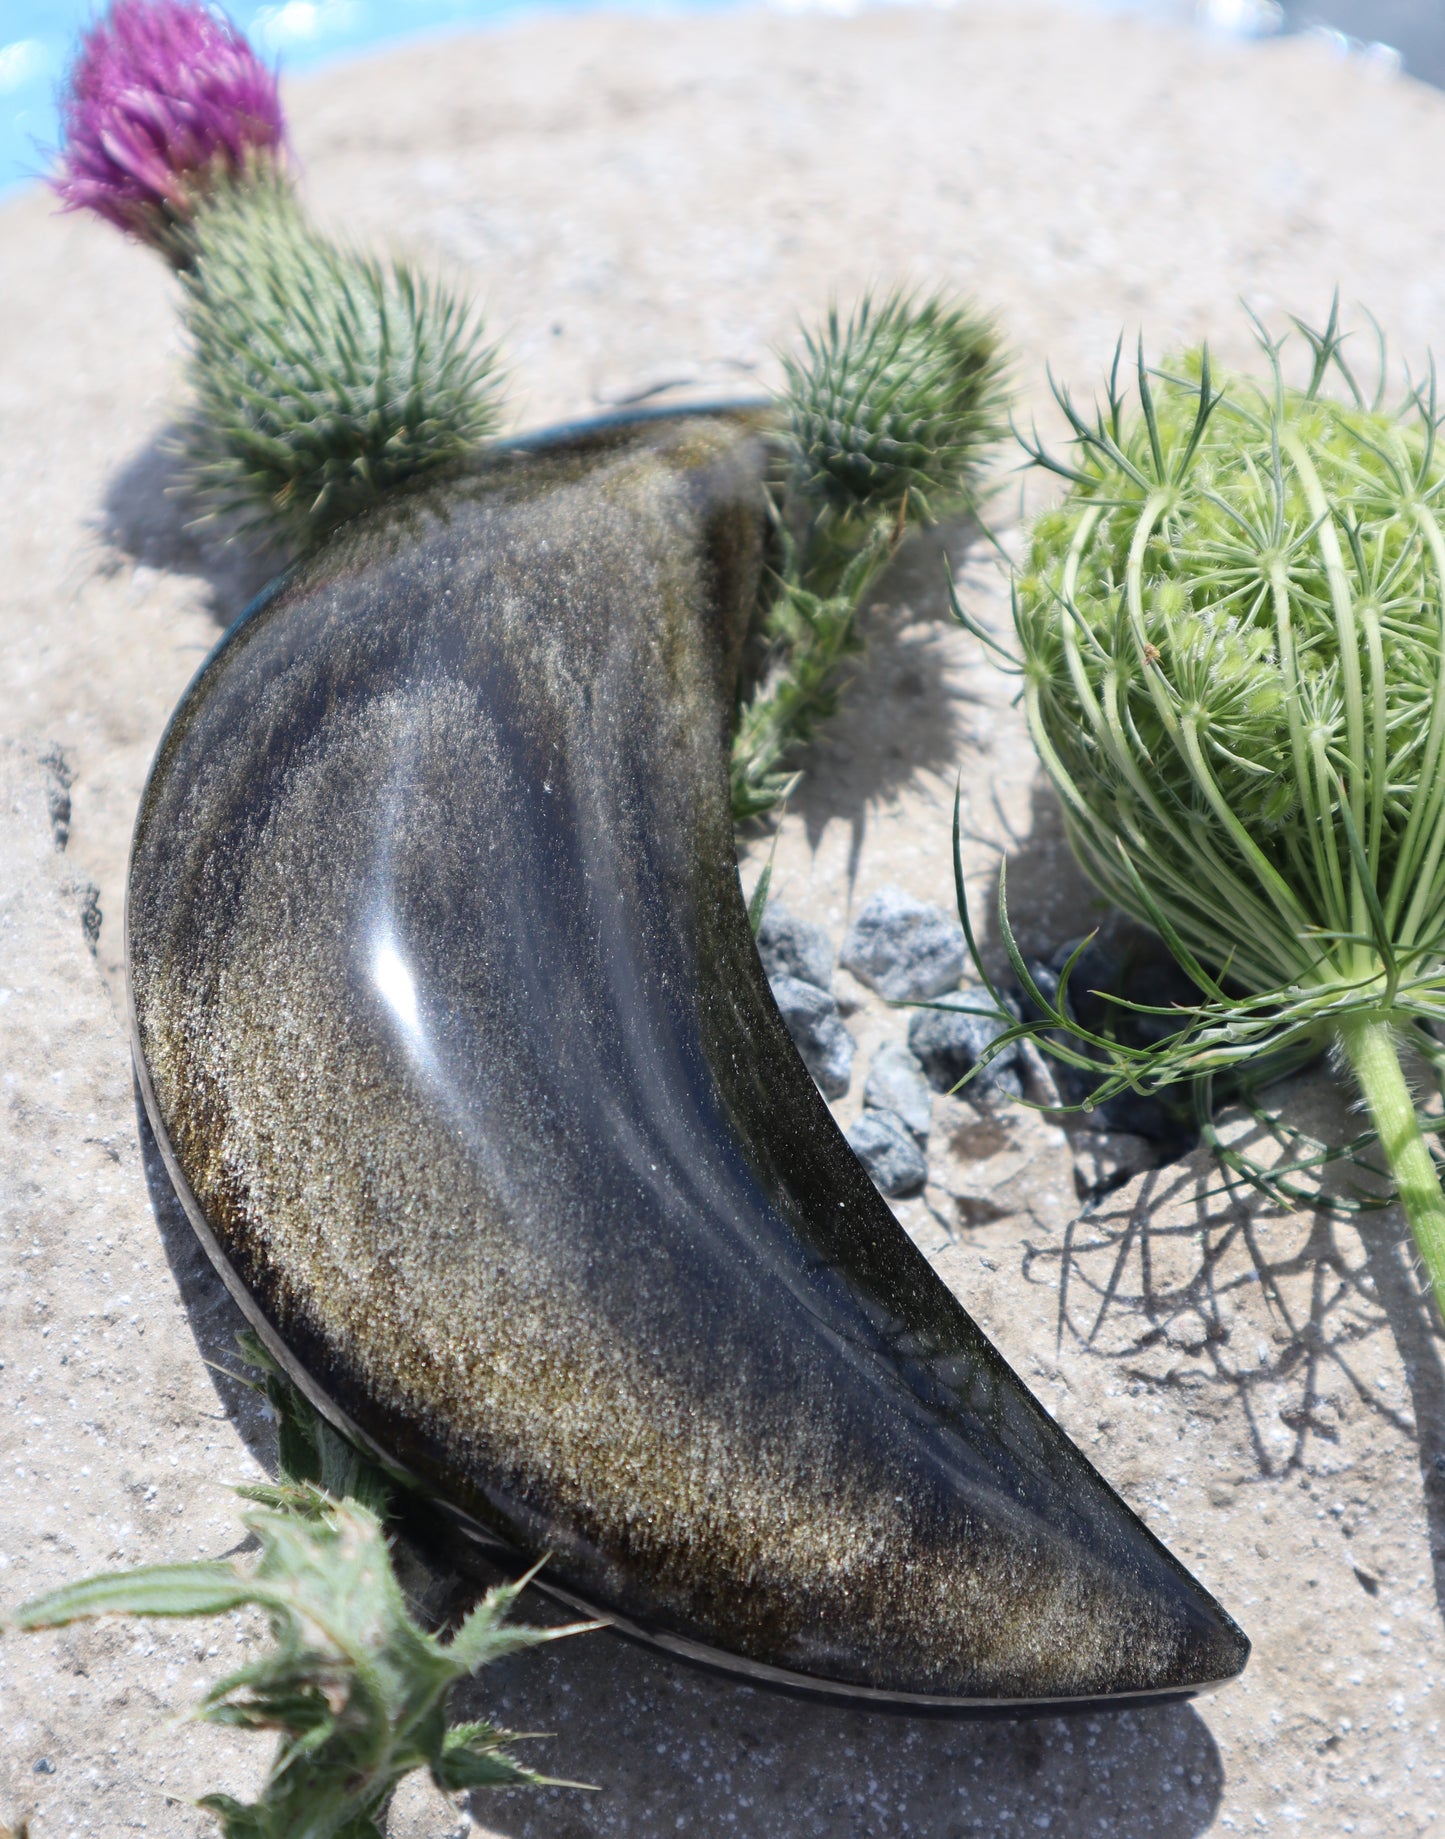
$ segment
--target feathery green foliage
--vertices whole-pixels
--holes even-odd
[[[195,404],[184,437],[190,482],[203,505],[249,526],[267,526],[302,545],[369,505],[399,481],[458,461],[495,432],[500,417],[496,357],[470,308],[399,261],[384,265],[328,241],[310,225],[282,175],[258,169],[241,182],[222,186],[200,207],[189,233],[191,260],[180,270]]]
[[[1445,1021],[1445,477],[1433,376],[1396,410],[1383,407],[1383,386],[1368,400],[1346,360],[1336,310],[1322,333],[1300,326],[1311,361],[1299,387],[1285,381],[1281,342],[1262,336],[1264,378],[1214,377],[1205,351],[1162,373],[1137,364],[1138,407],[1126,412],[1114,367],[1103,406],[1089,419],[1058,393],[1076,441],[1066,461],[1033,444],[1032,456],[1070,482],[1063,505],[1039,518],[1015,592],[1015,620],[1029,723],[1082,863],[1108,898],[1158,928],[1201,989],[1201,1001],[1158,1048],[1129,1056],[1109,1042],[1115,1083],[1145,1088],[1243,1066],[1265,1051],[1296,1054],[1334,1044],[1354,1072],[1438,1295],[1445,1301],[1445,1201],[1401,1068],[1400,1051],[1441,1064],[1435,1029]]]
[[[52,1627],[107,1614],[177,1617],[223,1614],[253,1606],[265,1614],[275,1645],[256,1661],[221,1680],[206,1693],[194,1715],[209,1722],[279,1734],[278,1748],[259,1800],[246,1805],[222,1793],[203,1797],[228,1839],[381,1839],[386,1806],[403,1776],[425,1767],[443,1792],[549,1782],[516,1762],[508,1751],[509,1734],[479,1722],[447,1726],[447,1699],[454,1684],[504,1656],[579,1630],[508,1624],[507,1615],[527,1580],[490,1591],[445,1642],[421,1629],[408,1611],[384,1527],[389,1491],[387,1480],[312,1408],[254,1337],[244,1336],[243,1351],[262,1371],[259,1385],[279,1414],[280,1483],[237,1490],[257,1505],[241,1519],[259,1549],[254,1558],[151,1567],[96,1577],[31,1600],[13,1618],[20,1629]]]
[[[739,712],[732,754],[732,808],[736,822],[766,813],[783,799],[796,778],[786,760],[836,707],[841,662],[861,649],[856,617],[865,596],[910,529],[975,502],[985,455],[1002,430],[1005,392],[998,337],[990,321],[970,307],[894,293],[878,303],[867,297],[845,323],[832,308],[821,331],[805,334],[803,354],[785,359],[783,459],[775,501],[782,565],[761,634],[768,653],[756,687]]]

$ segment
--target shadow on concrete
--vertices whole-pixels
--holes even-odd
[[[979,540],[975,526],[956,520],[910,537],[876,584],[859,617],[866,652],[843,669],[838,711],[811,745],[793,760],[803,775],[789,805],[802,819],[809,846],[815,850],[826,826],[837,819],[850,829],[849,882],[854,882],[864,842],[869,805],[893,799],[908,785],[916,791],[929,774],[951,783],[960,750],[968,693],[949,681],[942,641],[952,626],[947,590],[950,563],[956,567]],[[948,800],[939,794],[939,811],[946,825]]]
[[[1024,1276],[1058,1287],[1058,1335],[1119,1366],[1131,1392],[1183,1394],[1239,1415],[1261,1484],[1303,1474],[1341,1442],[1347,1420],[1358,1414],[1415,1448],[1422,1478],[1435,1597],[1445,1621],[1445,1333],[1427,1287],[1417,1279],[1413,1241],[1397,1206],[1342,1212],[1323,1206],[1286,1211],[1223,1168],[1202,1148],[1186,1160],[1147,1175],[1134,1187],[1080,1215],[1057,1243],[1025,1250]],[[1299,1139],[1274,1135],[1281,1126],[1317,1143],[1344,1143],[1360,1129],[1351,1094],[1324,1072],[1283,1083],[1268,1095],[1270,1123],[1258,1125],[1237,1143],[1263,1162],[1276,1145],[1290,1155]],[[1382,1334],[1392,1336],[1410,1394],[1410,1411],[1399,1409],[1360,1371],[1368,1342]],[[1371,1200],[1368,1174],[1343,1161],[1303,1176],[1336,1204]]]
[[[1432,1299],[1417,1277],[1414,1241],[1394,1211],[1369,1217],[1362,1227],[1368,1273],[1388,1319],[1402,1360],[1410,1394],[1430,1540],[1430,1553],[1437,1608],[1445,1623],[1445,1340]]]
[[[459,1698],[458,1709],[499,1720],[510,1728],[551,1733],[527,1758],[540,1771],[597,1784],[596,1795],[562,1791],[477,1797],[472,1812],[489,1832],[515,1839],[670,1839],[680,1833],[753,1839],[987,1839],[1013,1832],[1089,1833],[1092,1839],[1189,1839],[1209,1829],[1220,1805],[1224,1768],[1208,1727],[1187,1704],[1098,1715],[1018,1721],[957,1721],[845,1710],[774,1695],[688,1669],[608,1635],[586,1635],[504,1662]]]
[[[162,1244],[196,1343],[221,1406],[254,1459],[273,1475],[276,1467],[276,1436],[269,1410],[252,1387],[228,1375],[247,1371],[235,1338],[248,1325],[197,1236],[173,1187],[136,1083],[134,1097],[144,1173]]]
[[[202,579],[208,585],[207,608],[220,627],[227,627],[286,563],[279,550],[263,549],[216,524],[198,524],[195,501],[187,494],[177,453],[178,427],[166,426],[112,474],[99,518],[99,536],[111,549],[138,564]]]

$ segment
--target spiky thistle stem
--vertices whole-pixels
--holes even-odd
[[[206,510],[305,544],[374,502],[399,482],[458,462],[495,433],[500,417],[496,356],[467,305],[400,262],[384,264],[346,249],[313,229],[284,177],[257,174],[247,183],[223,186],[197,211],[188,235],[192,260],[181,270],[194,406],[183,438],[190,484]]]
[[[839,663],[859,650],[858,613],[868,593],[906,535],[941,515],[974,504],[987,451],[1003,426],[1004,369],[995,328],[972,307],[892,293],[879,302],[867,296],[846,322],[831,308],[822,328],[805,334],[803,353],[784,358],[785,388],[780,403],[785,454],[775,502],[783,562],[761,633],[769,653],[755,687],[739,712],[732,757],[732,801],[735,821],[763,815],[782,801],[797,777],[785,764],[837,705]]]

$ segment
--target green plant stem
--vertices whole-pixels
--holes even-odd
[[[1445,1314],[1445,1199],[1401,1066],[1393,1028],[1388,1021],[1363,1017],[1342,1025],[1339,1038],[1379,1136],[1379,1141],[1442,1313]]]
[[[732,812],[735,823],[763,815],[783,801],[798,775],[785,769],[788,753],[807,742],[836,705],[840,664],[859,650],[858,615],[869,590],[895,553],[906,529],[893,512],[825,535],[812,531],[802,559],[785,572],[763,630],[774,649],[773,662],[738,715],[732,747],[731,786]]]

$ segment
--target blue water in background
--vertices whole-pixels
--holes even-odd
[[[302,71],[389,43],[529,14],[574,11],[601,0],[514,0],[280,0],[268,5],[240,0],[223,8],[268,61],[280,61],[285,70]],[[0,0],[0,192],[44,173],[59,135],[55,97],[83,27],[105,8],[96,0]],[[702,0],[676,10],[700,10],[724,0]]]
[[[617,6],[619,0],[285,0],[259,5],[239,0],[226,9],[264,55],[297,72],[396,41],[529,15],[583,10],[589,4]],[[1078,0],[1072,4],[1098,12],[1128,12],[1184,21],[1199,16],[1215,30],[1250,36],[1275,22],[1289,30],[1332,29],[1338,50],[1348,51],[1344,34],[1397,48],[1405,69],[1429,82],[1445,85],[1445,7],[1440,0],[1316,0],[1311,4],[1271,5],[1265,0]],[[43,173],[58,135],[54,98],[80,31],[98,9],[95,0],[0,0],[0,193]],[[728,4],[727,0],[632,0],[631,11],[694,12]],[[842,10],[837,0],[820,0],[820,10]]]

